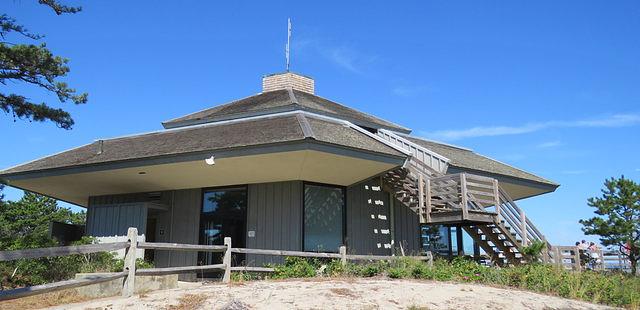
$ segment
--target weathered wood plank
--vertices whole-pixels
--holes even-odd
[[[57,247],[43,248],[8,251],[0,251],[0,261],[7,261],[19,259],[28,259],[45,257],[62,256],[77,254],[84,254],[113,251],[129,247],[129,242],[116,242],[114,243],[107,243]]]
[[[274,272],[275,270],[274,268],[260,267],[259,267],[239,266],[237,267],[231,267],[231,271],[253,272]]]
[[[138,269],[136,275],[162,275],[171,274],[186,273],[202,271],[211,270],[225,270],[225,264],[215,264],[213,265],[190,266],[178,267],[154,268]]]
[[[190,244],[168,243],[146,242],[138,242],[138,248],[145,249],[167,250],[180,251],[191,251],[214,252],[224,252],[228,248],[224,245],[200,245]]]
[[[347,260],[394,260],[406,258],[424,261],[426,261],[430,260],[430,258],[426,256],[390,256],[370,255],[346,255]]]
[[[9,290],[0,290],[0,300],[7,300],[19,298],[34,295],[55,291],[83,286],[105,282],[125,277],[127,273],[123,272],[119,272],[106,275],[92,276],[81,279],[75,279],[40,285]]]
[[[334,253],[327,253],[305,252],[296,251],[274,250],[258,249],[236,248],[232,248],[231,252],[235,253],[254,254],[261,255],[288,256],[308,257],[327,258],[341,258],[340,254]]]

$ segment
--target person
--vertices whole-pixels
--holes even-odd
[[[588,249],[589,261],[590,269],[595,270],[601,262],[599,253],[599,249],[597,245],[593,242],[590,242]]]
[[[589,244],[585,241],[587,240],[582,240],[580,244],[578,246],[580,250],[587,250],[589,246]]]

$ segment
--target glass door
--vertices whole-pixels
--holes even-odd
[[[246,187],[235,187],[231,188],[209,189],[203,190],[203,200],[200,221],[200,244],[209,245],[224,245],[224,237],[232,237],[232,247],[245,247],[245,238],[247,206],[247,191]],[[221,264],[223,253],[200,252],[198,260],[200,265],[204,265]],[[233,255],[232,260],[235,265],[239,265],[243,263],[244,259],[244,255]]]

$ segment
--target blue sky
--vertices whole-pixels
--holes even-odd
[[[89,95],[88,105],[60,104],[43,91],[18,84],[0,85],[0,89],[18,91],[37,101],[46,101],[69,110],[77,122],[73,130],[65,131],[50,123],[13,122],[12,116],[0,114],[0,127],[6,143],[0,161],[3,168],[107,137],[160,129],[161,121],[260,92],[261,75],[283,71],[287,16],[293,19],[292,70],[315,77],[317,94],[412,128],[417,135],[457,144],[560,183],[561,187],[554,193],[519,202],[552,243],[569,244],[582,237],[578,220],[593,214],[585,199],[598,194],[604,178],[623,175],[640,180],[640,35],[640,1],[522,1],[486,2],[420,1],[394,5],[389,2],[360,1],[310,4],[302,1],[267,3],[195,1],[93,1],[84,3],[82,13],[58,17],[34,0],[1,1],[0,8],[35,32],[45,34],[48,47],[58,54],[69,58],[72,71],[64,81]],[[6,188],[7,199],[19,199],[21,192]]]

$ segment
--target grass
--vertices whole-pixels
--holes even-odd
[[[273,279],[324,277],[386,277],[394,279],[419,279],[483,284],[492,286],[516,288],[550,295],[632,309],[640,309],[640,277],[619,273],[606,273],[589,271],[581,272],[572,272],[549,265],[537,264],[531,264],[505,268],[493,268],[482,266],[474,262],[463,259],[456,259],[450,262],[443,260],[436,260],[431,268],[424,262],[408,259],[402,259],[391,262],[378,262],[363,264],[348,264],[344,267],[336,260],[307,259],[288,257],[282,265],[274,266],[276,272],[266,277]],[[248,280],[251,278],[245,275],[241,280]],[[317,270],[324,270],[319,275]]]
[[[176,305],[169,305],[164,309],[171,310],[185,310],[196,309],[202,306],[208,298],[208,296],[204,294],[186,294],[179,298],[179,303]]]
[[[36,309],[80,302],[86,301],[92,299],[80,295],[73,289],[69,289],[60,291],[25,297],[17,299],[0,302],[0,309],[6,310],[29,309]]]

